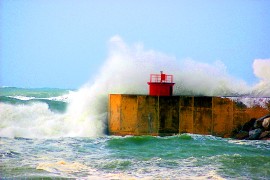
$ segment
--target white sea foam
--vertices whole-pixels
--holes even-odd
[[[6,96],[8,97],[16,99],[25,101],[35,99],[35,97],[21,96]]]
[[[40,98],[28,96],[6,96],[8,97],[16,99],[25,101],[34,100],[34,99],[37,100],[49,100],[56,101],[69,102],[70,100],[71,95],[72,97],[73,91],[71,91],[67,94],[66,94],[59,96],[52,97],[46,98]]]
[[[43,138],[66,137],[94,137],[101,136],[103,133],[104,127],[100,125],[102,121],[100,120],[98,116],[95,116],[87,114],[81,114],[76,117],[72,116],[75,114],[66,113],[62,114],[56,113],[51,111],[46,103],[34,103],[27,105],[15,105],[0,103],[0,117],[1,121],[0,132],[0,137],[14,137],[37,138]],[[100,117],[105,118],[105,115],[99,115]]]
[[[0,137],[27,137],[31,138],[44,137],[48,137],[57,136],[61,127],[63,124],[61,120],[63,119],[62,115],[54,113],[50,111],[47,104],[43,103],[36,103],[29,105],[12,105],[8,104],[0,103],[0,116],[1,122]]]
[[[76,162],[70,163],[71,162],[61,161],[57,161],[59,162],[51,163],[46,163],[44,162],[37,165],[36,169],[41,170],[43,170],[54,173],[62,173],[64,172],[68,174],[74,173],[82,171],[89,171],[89,168],[86,166],[80,163]]]
[[[35,98],[38,99],[46,99],[44,100],[48,99],[47,100],[57,101],[68,102],[66,103],[70,102],[70,99],[73,93],[71,90],[69,94],[65,94],[61,96],[52,97],[48,98]]]
[[[89,83],[84,84],[79,90],[60,97],[51,97],[47,99],[69,102],[67,110],[64,114],[58,114],[51,111],[45,103],[38,103],[26,105],[9,105],[1,103],[0,116],[1,121],[0,130],[0,136],[16,137],[14,136],[38,138],[46,137],[79,136],[95,137],[103,135],[107,119],[107,108],[108,94],[113,93],[142,94],[148,94],[148,88],[149,74],[154,73],[158,73],[162,69],[164,73],[173,74],[175,82],[174,95],[197,95],[220,96],[231,96],[240,95],[262,97],[270,97],[270,74],[270,59],[261,60],[257,58],[253,64],[254,73],[258,78],[260,82],[253,86],[249,86],[243,80],[230,76],[226,69],[226,67],[221,61],[217,61],[211,64],[198,62],[191,59],[178,60],[174,57],[158,52],[151,50],[145,50],[142,44],[127,45],[119,36],[113,36],[109,42],[109,55],[95,79]],[[243,102],[250,107],[254,105],[248,99],[242,98]],[[262,100],[258,99],[255,103],[260,104]],[[17,96],[17,98],[26,99],[26,98]]]

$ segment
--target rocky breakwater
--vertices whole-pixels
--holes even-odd
[[[250,121],[246,122],[243,126],[234,131],[234,136],[237,140],[238,139],[244,140],[242,139],[249,140],[270,140],[270,114],[267,115],[257,119],[255,118],[250,119]]]

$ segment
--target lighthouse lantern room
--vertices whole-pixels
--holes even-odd
[[[152,96],[172,96],[173,92],[173,87],[175,83],[173,83],[173,75],[168,75],[163,73],[163,71],[161,71],[160,74],[150,74],[150,82],[148,82],[149,88],[149,95]]]

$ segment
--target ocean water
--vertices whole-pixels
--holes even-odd
[[[147,136],[133,137],[121,137],[107,136],[96,138],[70,138],[38,139],[16,138],[1,138],[1,148],[0,152],[1,162],[0,167],[1,170],[0,175],[2,179],[9,178],[13,179],[24,178],[66,178],[89,179],[269,179],[270,175],[270,145],[269,141],[240,141],[229,139],[224,139],[208,136],[183,134],[170,137],[151,137]]]
[[[53,178],[98,179],[270,179],[270,141],[244,141],[192,134],[181,134],[169,137],[133,136],[119,137],[106,135],[106,110],[107,94],[89,95],[89,89],[83,88],[76,90],[50,89],[30,89],[2,87],[0,91],[0,179],[20,179]],[[250,103],[247,98],[243,98],[245,103]],[[236,98],[239,102],[242,98]]]

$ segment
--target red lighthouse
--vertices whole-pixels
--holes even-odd
[[[148,82],[149,88],[149,95],[154,96],[172,96],[173,92],[173,87],[175,83],[173,83],[173,75],[168,75],[163,73],[163,71],[162,70],[160,74],[151,74],[150,77],[150,82]]]

